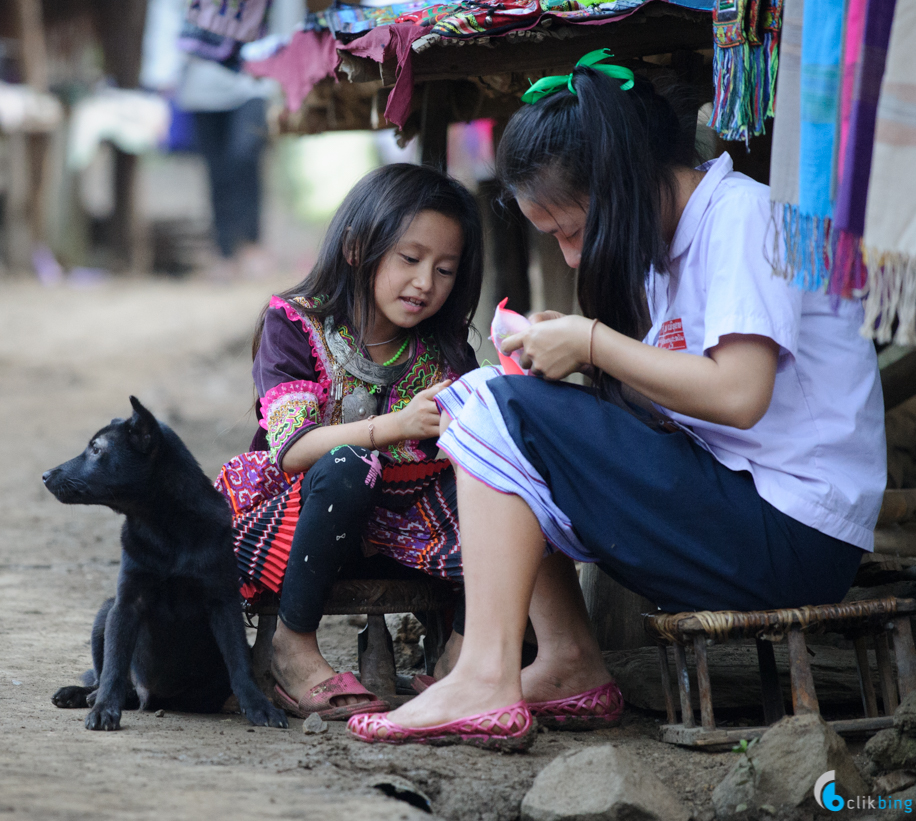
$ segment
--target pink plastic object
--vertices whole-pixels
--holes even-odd
[[[491,326],[491,340],[496,348],[500,363],[506,374],[521,375],[527,375],[528,371],[519,365],[521,350],[517,350],[508,355],[502,352],[502,341],[508,337],[526,330],[531,324],[527,318],[505,307],[509,298],[504,298],[497,306]]]
[[[422,728],[410,728],[399,725],[390,720],[387,713],[357,715],[350,719],[347,726],[350,735],[362,741],[393,744],[419,743],[437,746],[463,744],[505,752],[527,750],[535,740],[537,729],[529,709],[523,700],[510,706],[446,723]]]
[[[550,701],[529,703],[529,709],[540,725],[553,729],[583,730],[613,727],[620,723],[624,705],[622,695],[616,683],[612,681],[575,696]]]

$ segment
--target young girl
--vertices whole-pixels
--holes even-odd
[[[733,171],[727,154],[695,171],[676,115],[650,85],[596,52],[584,58],[569,77],[541,80],[506,129],[497,157],[502,180],[535,228],[556,237],[568,263],[579,270],[579,298],[585,317],[541,314],[529,330],[504,341],[504,351],[521,350],[521,363],[535,374],[486,380],[476,371],[436,397],[453,420],[439,443],[457,465],[467,612],[462,653],[451,674],[395,713],[352,718],[349,730],[364,741],[468,743],[520,749],[533,741],[533,721],[568,728],[613,725],[623,705],[592,635],[571,560],[591,561],[666,611],[773,608],[841,601],[865,550],[870,550],[885,481],[882,402],[874,349],[858,333],[863,311],[857,302],[833,305],[824,293],[802,293],[771,272],[775,244],[768,189]],[[607,400],[623,384],[669,416],[664,426],[646,424],[637,413]],[[519,646],[529,612],[538,640],[538,659],[520,675]],[[596,369],[596,393],[554,381],[582,368]]]
[[[321,655],[315,636],[327,594],[342,567],[363,564],[362,544],[411,568],[446,578],[459,578],[461,567],[455,508],[454,475],[447,459],[435,460],[439,413],[433,397],[451,381],[477,365],[466,338],[480,292],[482,273],[482,231],[477,207],[470,193],[455,181],[430,168],[401,164],[379,168],[360,181],[346,198],[331,223],[315,268],[302,283],[272,299],[261,315],[253,346],[259,425],[251,451],[225,465],[218,482],[235,510],[236,551],[243,576],[243,596],[253,598],[265,589],[281,593],[272,664],[278,702],[299,717],[316,711],[326,720],[386,708],[349,673],[337,675]]]

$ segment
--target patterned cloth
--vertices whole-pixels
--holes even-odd
[[[341,424],[354,397],[374,402],[373,414],[391,413],[404,408],[417,393],[445,379],[457,379],[460,375],[444,361],[433,338],[415,337],[411,357],[403,364],[385,369],[393,381],[383,387],[349,372],[358,353],[351,328],[298,311],[318,304],[301,297],[288,301],[274,296],[268,310],[253,373],[260,399],[257,409],[259,427],[250,451],[225,463],[215,483],[233,509],[235,546],[245,598],[253,599],[264,589],[280,592],[292,542],[302,505],[302,475],[291,476],[278,467],[287,451],[302,435],[320,425]],[[369,549],[430,574],[448,578],[461,578],[461,565],[454,478],[448,459],[436,459],[436,440],[400,442],[381,450],[381,499],[366,524],[363,537]],[[343,362],[333,353],[342,345],[349,353]],[[469,350],[469,366],[473,366],[473,353]]]
[[[492,36],[535,26],[542,18],[550,17],[571,23],[595,23],[626,16],[651,0],[528,0],[459,0],[459,2],[441,3],[409,2],[373,7],[335,3],[323,11],[307,13],[304,29],[328,30],[343,41],[382,26],[403,23],[432,28],[432,33],[443,37],[465,39],[480,36]],[[703,11],[711,11],[714,0],[674,0],[673,4]]]
[[[785,274],[800,287],[815,291],[827,285],[829,273],[831,219],[833,215],[832,186],[836,136],[838,129],[840,62],[844,13],[844,0],[787,0],[784,24],[784,55],[780,65],[778,112],[771,163],[771,197],[777,204],[778,221],[782,223],[781,238],[785,248]]]
[[[869,294],[866,303],[866,322],[881,317],[875,334],[880,341],[890,340],[893,320],[898,319],[898,329],[894,338],[899,344],[916,345],[916,211],[913,194],[916,189],[916,42],[916,0],[897,0],[891,32],[886,69],[881,87],[865,222],[864,240],[869,268]]]
[[[191,23],[213,33],[241,42],[256,40],[263,35],[266,29],[265,19],[272,0],[190,0],[185,17]]]
[[[838,186],[833,228],[835,233],[834,267],[830,281],[830,292],[846,298],[854,296],[865,287],[866,272],[861,247],[870,174],[880,85],[885,68],[888,45],[896,0],[851,0],[847,25],[852,34],[847,39],[847,57],[843,80],[843,98],[841,102],[841,126],[837,168]],[[853,12],[862,5],[861,21]],[[842,116],[848,112],[845,129]]]

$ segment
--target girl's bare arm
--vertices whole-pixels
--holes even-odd
[[[451,383],[446,381],[418,393],[404,409],[393,413],[378,416],[370,420],[342,424],[317,427],[302,436],[292,444],[284,455],[280,467],[287,473],[296,474],[306,471],[328,452],[339,445],[350,445],[373,448],[372,438],[379,449],[407,439],[425,439],[439,435],[439,412],[433,397]],[[370,438],[370,421],[374,427]]]
[[[734,334],[726,336],[704,356],[657,348],[625,336],[599,323],[594,331],[592,352],[595,365],[658,404],[675,412],[712,422],[742,429],[750,428],[763,417],[771,401],[778,359],[778,345],[764,336]],[[506,339],[503,346],[506,352],[524,347],[522,366],[530,365],[549,379],[559,379],[589,364],[589,342],[593,321],[576,315],[537,322],[525,332]]]

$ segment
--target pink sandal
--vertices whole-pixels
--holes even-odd
[[[378,712],[390,709],[390,705],[367,690],[350,671],[334,675],[309,690],[298,702],[287,693],[279,684],[275,684],[275,704],[291,714],[300,718],[306,718],[312,713],[316,713],[325,721],[346,720],[357,714]],[[332,703],[334,698],[347,695],[363,696],[364,700],[346,706],[336,706]]]
[[[619,725],[623,710],[623,697],[616,682],[612,681],[575,696],[543,702],[529,703],[529,708],[539,724],[551,729],[576,731],[607,728]]]
[[[520,701],[510,706],[450,722],[429,727],[411,728],[400,726],[390,720],[387,713],[358,715],[349,720],[347,727],[350,734],[361,741],[394,744],[419,743],[441,746],[462,744],[503,752],[526,751],[534,742],[538,729],[526,702]]]

